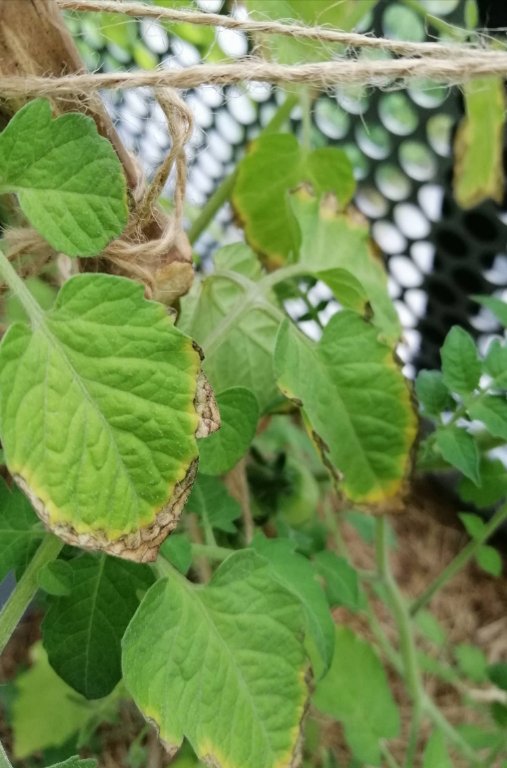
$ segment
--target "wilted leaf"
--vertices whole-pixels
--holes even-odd
[[[53,309],[46,313],[36,310],[37,322],[30,327],[20,324],[11,325],[0,345],[0,413],[1,435],[7,466],[47,525],[64,540],[82,547],[102,549],[132,559],[154,559],[160,542],[175,526],[193,478],[197,456],[196,431],[200,423],[195,403],[200,360],[191,340],[175,328],[162,305],[144,299],[142,286],[126,279],[108,275],[82,274],[69,279],[60,291]]]
[[[300,723],[305,704],[304,656],[300,633],[302,618],[299,602],[272,577],[267,562],[251,551],[234,554],[223,563],[206,587],[193,586],[174,571],[149,590],[125,634],[123,646],[124,679],[131,694],[144,715],[156,723],[166,745],[179,746],[185,736],[200,759],[221,768],[271,768],[289,766],[299,738]]]
[[[464,208],[475,206],[485,199],[491,198],[500,204],[504,193],[503,164],[503,153],[505,110],[504,84],[502,78],[484,77],[463,84],[464,91],[466,115],[456,134],[455,144],[454,195],[459,205]]]
[[[349,202],[354,192],[355,184],[350,162],[343,151],[332,148],[326,148],[308,151],[301,147],[294,136],[289,134],[276,134],[263,136],[255,141],[250,151],[238,166],[238,173],[232,199],[236,211],[244,224],[246,237],[250,245],[265,258],[270,265],[279,266],[289,260],[295,261],[297,246],[297,228],[288,203],[288,192],[304,182],[311,184],[316,194],[333,193],[342,207]]]
[[[277,340],[276,363],[280,387],[285,394],[301,403],[313,431],[318,437],[324,457],[343,477],[342,485],[344,493],[352,500],[375,503],[383,501],[398,492],[408,471],[410,450],[415,437],[416,425],[408,388],[388,346],[378,341],[378,330],[351,311],[344,311],[331,318],[318,345],[311,342],[287,322],[282,327]]]
[[[395,344],[401,335],[400,322],[387,289],[387,274],[381,257],[375,252],[365,221],[349,212],[341,212],[335,198],[329,195],[320,200],[303,189],[290,196],[290,204],[301,232],[301,240],[299,254],[299,262],[303,265],[307,265],[311,272],[327,282],[324,271],[338,268],[348,271],[359,283],[373,311],[372,322],[382,330],[384,339]],[[337,292],[336,297],[341,302],[341,295]]]
[[[249,247],[236,245],[223,248],[215,256],[216,271],[194,286],[192,293],[182,301],[182,314],[178,325],[199,343],[205,354],[204,368],[215,390],[219,392],[234,387],[244,387],[254,393],[261,412],[278,394],[273,371],[273,352],[277,330],[284,316],[280,309],[266,295],[258,280],[262,276],[257,259]]]

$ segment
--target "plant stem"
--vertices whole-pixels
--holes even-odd
[[[400,649],[404,672],[404,676],[408,691],[412,701],[412,719],[409,743],[407,749],[405,764],[406,768],[413,766],[417,745],[417,741],[423,710],[423,700],[424,692],[419,669],[415,642],[408,610],[404,600],[392,575],[389,563],[387,528],[385,517],[381,516],[377,519],[376,530],[376,549],[378,573],[385,587],[390,607],[397,625],[400,644]]]
[[[507,520],[507,504],[499,508],[498,510],[484,527],[481,534],[467,544],[464,548],[441,572],[436,578],[416,600],[412,604],[409,614],[413,617],[425,606],[430,602],[435,593],[461,571],[464,567],[473,557],[478,549],[495,531],[503,522]]]
[[[458,41],[465,41],[471,32],[469,30],[452,25],[437,16],[428,13],[422,3],[418,0],[403,0],[404,4],[420,16],[422,17],[426,24],[431,26],[440,33],[447,35]]]
[[[205,544],[192,543],[191,546],[192,555],[196,557],[205,557],[210,560],[221,561],[225,560],[228,557],[235,552],[235,550],[215,545],[214,546]]]
[[[43,312],[38,304],[23,281],[19,276],[1,249],[0,250],[0,276],[12,292],[19,300],[33,325],[39,325],[43,317]]]
[[[475,751],[463,738],[459,733],[448,721],[432,700],[424,693],[423,700],[423,708],[433,723],[443,734],[473,765],[478,767],[484,765],[477,755]]]
[[[1,742],[0,743],[0,768],[13,768],[13,767]]]
[[[197,219],[193,222],[188,231],[188,238],[191,244],[195,243],[203,232],[214,218],[216,214],[229,199],[232,193],[235,183],[237,175],[237,167],[233,172],[222,181],[207,201]],[[265,127],[261,132],[259,136],[263,136],[270,133],[278,131],[281,126],[286,122],[292,110],[298,103],[298,95],[290,95],[285,100]]]
[[[380,750],[382,755],[386,763],[389,768],[400,768],[398,763],[390,752],[386,745],[380,744]]]
[[[48,534],[44,538],[0,613],[0,654],[1,654],[20,620],[38,590],[38,584],[37,577],[39,572],[43,567],[57,558],[64,545],[62,541],[52,534]]]

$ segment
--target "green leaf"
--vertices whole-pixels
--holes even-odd
[[[477,550],[475,555],[476,561],[480,568],[481,568],[493,577],[498,577],[502,574],[503,566],[502,558],[498,551],[494,547],[487,545],[481,545]]]
[[[479,487],[464,477],[459,486],[459,492],[461,497],[464,501],[471,502],[480,508],[491,506],[503,498],[507,495],[507,472],[503,463],[498,459],[492,459],[482,456],[479,467],[480,483]]]
[[[488,666],[487,673],[489,680],[502,690],[507,691],[507,663],[500,662]]]
[[[182,574],[186,574],[190,567],[192,562],[192,553],[191,542],[186,534],[179,534],[175,533],[168,537],[161,546],[160,550],[160,554],[164,557]]]
[[[97,760],[91,758],[85,759],[80,758],[79,756],[75,755],[62,762],[59,762],[50,766],[49,768],[96,768],[97,764]]]
[[[480,484],[479,465],[479,453],[476,441],[471,434],[465,430],[455,426],[439,428],[436,433],[436,444],[446,462],[459,470],[467,477],[478,486]]]
[[[318,345],[311,343],[286,320],[278,335],[275,355],[280,387],[285,394],[301,403],[324,457],[343,477],[343,490],[351,500],[376,503],[396,494],[408,470],[410,449],[415,436],[415,420],[408,388],[388,346],[380,342],[375,328],[347,309],[331,318]]]
[[[483,652],[479,647],[464,643],[454,646],[454,653],[460,672],[473,682],[479,684],[487,680],[487,660]]]
[[[37,573],[37,580],[39,587],[49,594],[55,596],[65,596],[70,594],[74,583],[74,571],[71,564],[63,560],[57,560],[47,564]]]
[[[216,477],[199,474],[188,501],[188,511],[198,514],[203,520],[205,525],[209,524],[212,528],[233,534],[237,532],[235,522],[241,515],[241,506],[229,493],[221,480]]]
[[[380,745],[382,740],[396,737],[400,731],[399,713],[390,691],[385,670],[372,648],[346,627],[335,627],[335,651],[331,668],[325,678],[317,683],[313,702],[320,711],[335,718],[343,724],[347,742],[357,760],[374,765],[381,765]]]
[[[317,580],[311,564],[306,558],[294,551],[295,547],[292,543],[284,539],[267,539],[261,533],[253,538],[252,548],[268,560],[275,578],[300,601],[303,607],[306,619],[307,629],[323,662],[324,672],[328,670],[332,660],[334,649],[334,624],[324,592]]]
[[[257,399],[253,393],[243,387],[235,387],[226,390],[217,395],[217,403],[220,414],[221,422],[220,430],[209,436],[204,440],[199,442],[200,464],[200,469],[204,474],[213,475],[223,474],[233,467],[246,453],[255,435],[259,413]]]
[[[100,253],[111,240],[120,235],[127,222],[126,182],[119,160],[110,142],[98,134],[94,120],[84,115],[71,113],[52,119],[50,103],[44,99],[38,99],[29,103],[18,111],[0,135],[0,193],[16,192],[23,212],[31,223],[55,249],[71,256],[92,256]]]
[[[330,288],[338,302],[344,307],[351,309],[361,314],[365,313],[367,309],[368,297],[365,288],[353,274],[346,269],[338,268],[330,268],[332,269],[312,270],[312,274],[318,279],[322,281]]]
[[[437,416],[442,412],[452,407],[452,399],[443,379],[442,372],[433,370],[421,370],[417,376],[415,384],[415,389],[417,397],[423,407],[423,411],[428,415]]]
[[[344,516],[346,522],[350,524],[363,541],[369,544],[374,544],[376,539],[376,521],[374,517],[366,512],[352,509],[347,511]],[[396,544],[396,538],[393,530],[386,519],[386,529],[388,546],[391,550]]]
[[[31,277],[24,280],[25,285],[38,303],[44,310],[50,309],[54,302],[58,290],[53,286],[37,277]],[[28,319],[26,313],[21,303],[16,295],[10,292],[5,299],[5,319],[8,324],[15,322],[24,322]]]
[[[360,610],[364,604],[364,596],[361,590],[357,572],[348,562],[345,558],[336,555],[330,551],[323,551],[316,554],[312,560],[315,571],[324,579],[327,598],[331,606],[342,605],[354,611]]]
[[[500,396],[486,395],[472,403],[468,409],[471,418],[482,421],[491,435],[502,438],[507,441],[507,402],[504,396]]]
[[[301,232],[301,241],[299,253],[299,263],[308,266],[310,272],[326,282],[326,270],[339,268],[347,271],[360,283],[373,311],[372,322],[382,329],[384,338],[393,343],[397,342],[401,334],[401,328],[398,316],[388,292],[386,271],[382,260],[375,251],[365,222],[356,219],[349,213],[340,212],[336,199],[329,195],[320,200],[309,193],[307,189],[302,189],[290,196],[290,205]],[[343,304],[343,291],[336,292],[336,298]],[[350,307],[362,312],[365,308],[363,304]]]
[[[346,31],[352,30],[375,5],[376,0],[363,0],[356,2],[329,3],[329,0],[270,0],[268,4],[263,0],[247,0],[246,5],[254,17],[264,20],[268,18],[278,21],[283,20],[294,20],[298,23],[304,23],[312,25],[326,25]],[[267,40],[263,40],[263,44],[272,57],[278,62],[290,64],[328,60],[337,52],[343,50],[343,46],[310,40],[305,40],[278,35],[269,35]]]
[[[461,513],[458,515],[471,539],[477,539],[481,537],[486,526],[482,518],[477,515],[469,513]]]
[[[215,391],[220,392],[232,387],[243,387],[255,394],[261,413],[278,394],[273,371],[273,352],[277,330],[284,315],[266,295],[259,281],[258,260],[248,247],[235,245],[221,249],[215,256],[216,272],[195,285],[190,295],[183,300],[179,327],[194,338],[205,351],[204,368]]]
[[[41,644],[37,644],[31,649],[32,665],[28,670],[20,673],[16,679],[17,695],[12,706],[12,724],[14,740],[14,758],[21,760],[37,751],[64,744],[86,724],[91,715],[86,700],[79,696],[59,678],[50,666]]]
[[[163,305],[144,299],[142,286],[126,279],[109,275],[83,274],[70,278],[60,291],[54,309],[39,315],[33,328],[18,323],[10,327],[0,345],[0,426],[7,467],[32,501],[40,517],[64,540],[82,547],[99,548],[132,559],[154,559],[160,542],[175,525],[195,470],[197,447],[195,435],[199,422],[195,404],[200,358],[191,340],[174,327]]]
[[[128,563],[102,554],[98,556],[85,555],[69,562],[73,572],[74,587],[69,595],[52,600],[42,624],[43,643],[51,665],[65,682],[88,699],[102,698],[111,692],[121,678],[121,639],[128,624],[139,604],[137,590],[144,591],[154,582],[151,572],[147,566]]]
[[[0,583],[11,569],[24,570],[38,546],[44,535],[44,531],[27,499],[16,487],[8,488],[4,480],[0,478]]]
[[[446,632],[438,620],[430,611],[424,610],[420,610],[415,617],[414,621],[420,633],[429,641],[439,648],[443,648],[446,642]]]
[[[462,208],[472,207],[489,198],[501,203],[504,189],[503,168],[503,149],[505,114],[505,101],[503,79],[494,77],[483,77],[464,84],[464,91],[466,116],[458,129],[455,140],[454,196]]]
[[[343,208],[350,200],[356,187],[350,162],[342,150],[326,148],[309,151],[302,148],[292,134],[275,134],[261,137],[254,142],[249,152],[238,165],[237,178],[232,197],[234,207],[243,224],[248,242],[271,266],[279,266],[289,260],[294,260],[297,243],[294,230],[295,225],[287,198],[288,192],[304,182],[311,184],[315,194],[333,193]]]
[[[220,567],[206,587],[195,586],[173,571],[149,590],[126,632],[123,643],[123,668],[126,685],[142,713],[157,724],[162,739],[169,745],[179,746],[185,736],[200,759],[221,768],[272,768],[289,764],[298,742],[301,719],[305,708],[304,657],[300,634],[302,617],[299,602],[272,577],[268,563],[250,550],[231,555]]]
[[[481,373],[481,368],[477,353],[476,346],[471,336],[459,326],[454,326],[447,335],[441,350],[442,369],[443,381],[450,391],[467,396],[477,387]]]
[[[444,737],[440,730],[434,730],[431,735],[427,743],[424,751],[422,768],[454,768],[446,748]]]
[[[492,377],[494,385],[503,388],[507,387],[507,347],[501,343],[499,339],[494,339],[488,349],[483,365],[484,371]],[[502,307],[505,311],[506,315],[506,324],[507,322],[507,306],[502,302]]]
[[[480,304],[490,310],[504,327],[507,328],[507,303],[499,298],[491,296],[485,296],[475,295],[471,297]],[[499,340],[496,340],[498,344],[500,344]]]

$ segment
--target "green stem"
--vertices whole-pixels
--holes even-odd
[[[209,516],[204,508],[201,516],[202,526],[204,533],[205,544],[208,546],[216,547],[217,543],[215,537],[214,532],[209,520]]]
[[[507,520],[507,504],[498,510],[484,527],[480,535],[468,543],[464,548],[441,572],[436,578],[416,600],[412,604],[409,614],[413,617],[424,607],[429,603],[436,592],[440,589],[459,573],[475,555],[478,549],[495,531],[503,522]]]
[[[230,198],[236,181],[237,173],[237,167],[233,172],[222,181],[207,201],[197,219],[193,222],[188,231],[188,238],[191,244],[194,244],[213,219],[217,213]],[[298,103],[298,95],[292,95],[287,97],[260,134],[261,136],[278,131],[288,119],[292,110]]]
[[[386,745],[381,744],[380,747],[381,754],[389,768],[399,768],[399,764],[389,750]]]
[[[215,545],[192,543],[191,546],[192,555],[196,557],[205,557],[211,560],[219,561],[223,561],[237,550],[235,550]]]
[[[0,277],[19,300],[33,325],[39,325],[43,317],[43,312],[24,282],[19,276],[1,249],[0,250]]]
[[[483,765],[482,761],[480,760],[475,751],[465,740],[461,735],[448,721],[432,700],[425,694],[423,698],[423,709],[433,723],[443,734],[473,765],[478,767]]]
[[[433,26],[434,29],[441,33],[459,41],[463,41],[467,39],[471,31],[454,26],[436,16],[428,13],[422,3],[417,0],[403,0],[404,4],[420,16],[422,17],[426,24]]]
[[[418,664],[416,646],[409,614],[403,598],[392,575],[389,563],[387,525],[384,515],[377,519],[376,551],[378,572],[386,591],[391,610],[397,625],[404,676],[408,691],[412,701],[412,720],[409,743],[407,749],[405,764],[406,768],[413,766],[416,753],[418,735],[423,712],[423,700],[424,692]]]
[[[33,599],[38,589],[37,575],[43,567],[57,558],[64,545],[62,541],[49,533],[43,540],[0,613],[0,655],[3,651],[7,643],[24,613]]]
[[[300,103],[302,115],[302,146],[308,151],[310,151],[312,147],[312,134],[311,111],[311,96],[308,88],[304,88],[301,92],[300,97]]]
[[[13,768],[13,767],[1,742],[0,743],[0,768]]]

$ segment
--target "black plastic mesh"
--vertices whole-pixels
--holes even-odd
[[[484,339],[498,329],[493,317],[469,298],[474,293],[494,293],[500,295],[507,286],[507,230],[504,213],[491,201],[465,212],[452,198],[452,136],[464,109],[459,90],[441,88],[426,82],[414,84],[406,91],[342,89],[318,97],[312,114],[315,145],[333,145],[344,149],[353,161],[358,182],[355,204],[371,222],[373,236],[387,259],[390,292],[404,326],[404,340],[399,354],[418,368],[439,366],[438,350],[450,326],[457,323]],[[249,143],[272,116],[282,95],[266,85],[253,84],[240,88],[201,87],[187,92],[185,98],[195,114],[196,128],[189,147],[188,209],[200,209],[221,180],[231,171]],[[133,22],[132,38],[141,48],[124,49],[103,39],[91,20],[76,20],[70,23],[89,66],[113,69],[134,67],[148,56],[165,67],[184,67],[200,61],[199,48],[169,35],[157,21]],[[164,117],[149,91],[141,89],[105,97],[124,143],[138,155],[150,174],[169,146]],[[381,0],[362,31],[403,39],[421,40],[438,37],[438,30],[425,26],[419,15],[396,0]],[[228,204],[220,212],[215,223],[195,245],[205,262],[215,245],[239,239],[241,234],[235,229]],[[325,319],[333,310],[327,293],[315,285],[302,302],[292,302],[291,315],[309,320],[308,304]],[[463,26],[465,0],[430,0],[428,10],[445,15],[446,22]],[[248,39],[239,32],[221,33],[216,38],[229,54],[242,55],[248,51]],[[292,130],[297,134],[301,127],[297,108],[291,116]],[[204,4],[205,10],[219,10],[220,1]]]

